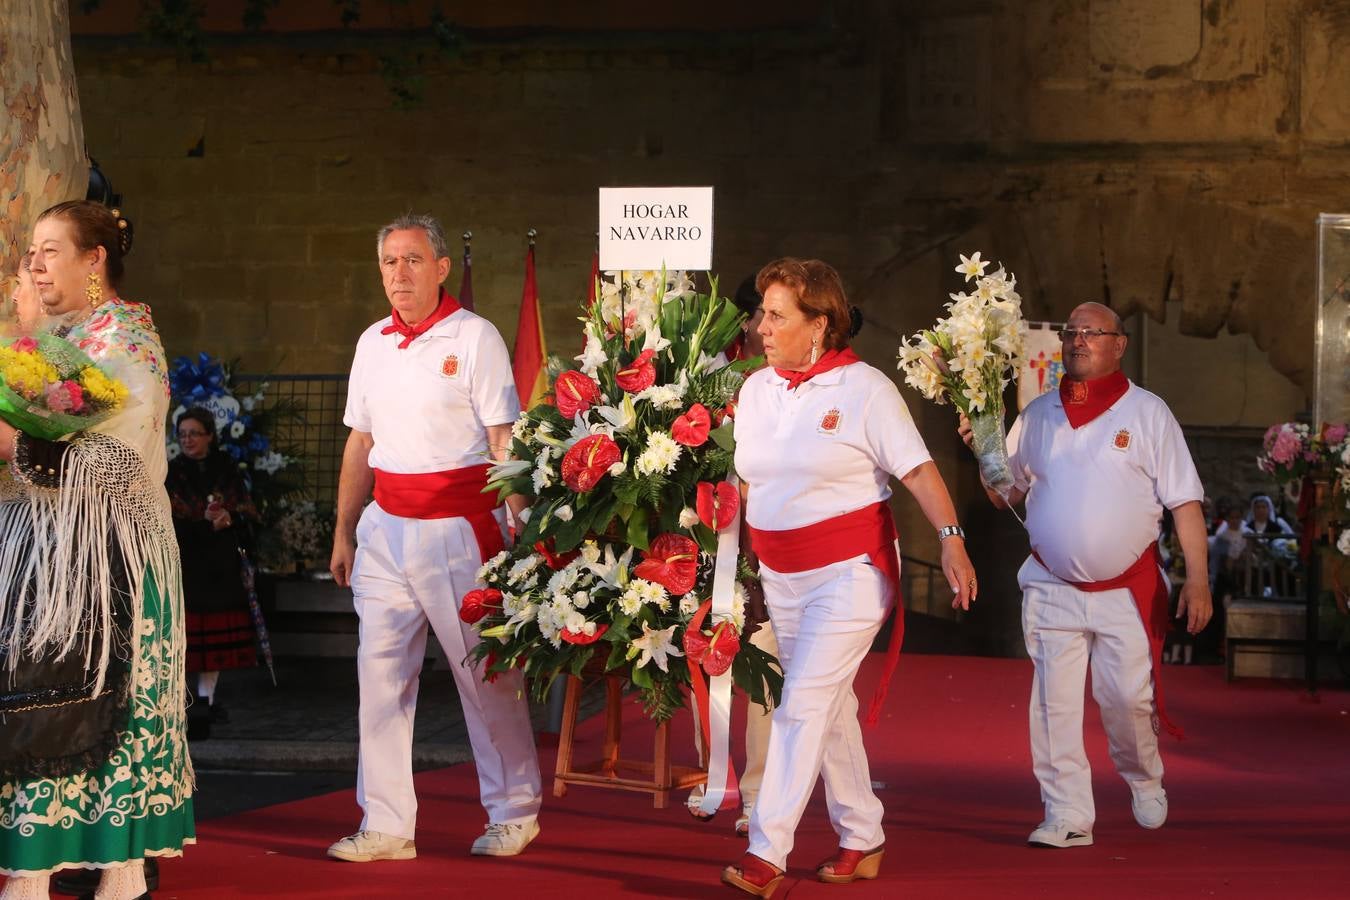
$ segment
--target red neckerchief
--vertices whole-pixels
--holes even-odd
[[[382,335],[397,333],[404,336],[404,340],[398,344],[398,349],[406,349],[414,339],[427,331],[438,322],[448,317],[461,308],[460,304],[442,287],[440,289],[438,305],[430,315],[417,324],[411,326],[406,324],[397,309],[392,309],[392,323],[381,330]]]
[[[787,390],[793,390],[815,376],[833,369],[862,361],[851,348],[846,347],[839,350],[828,351],[818,359],[816,363],[807,370],[798,372],[775,367],[775,373],[787,380]]]
[[[1059,387],[1060,396],[1069,423],[1075,429],[1087,424],[1109,409],[1128,390],[1129,380],[1118,370],[1110,374],[1096,379],[1084,381],[1062,378]]]

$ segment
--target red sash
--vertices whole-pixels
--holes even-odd
[[[1160,676],[1163,645],[1170,626],[1169,615],[1169,590],[1161,569],[1162,561],[1158,545],[1155,540],[1130,567],[1114,578],[1095,582],[1075,582],[1057,575],[1063,581],[1082,591],[1095,592],[1124,588],[1129,590],[1144,624],[1150,647],[1155,705],[1159,723],[1177,739],[1184,739],[1184,731],[1171,721],[1165,710]],[[1034,549],[1031,554],[1048,572],[1052,572]]]
[[[821,568],[866,553],[871,563],[883,573],[894,589],[895,598],[893,630],[880,682],[875,690],[866,718],[867,725],[876,725],[897,663],[903,638],[904,622],[900,581],[900,562],[896,548],[897,532],[889,506],[880,501],[864,508],[800,528],[787,530],[760,530],[748,526],[752,548],[762,562],[777,572],[792,573]]]
[[[490,464],[482,464],[463,468],[423,474],[401,474],[375,469],[374,499],[381,508],[392,515],[408,518],[429,519],[460,517],[467,519],[472,527],[484,561],[504,549],[504,542],[497,520],[491,513],[501,504],[496,493],[483,493]]]

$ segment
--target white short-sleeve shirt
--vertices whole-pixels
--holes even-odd
[[[901,478],[931,457],[894,383],[880,371],[864,363],[855,363],[820,373],[791,392],[786,389],[786,381],[769,366],[756,372],[742,386],[736,412],[736,471],[749,486],[747,521],[754,527],[768,531],[804,527],[890,498],[889,477]]]
[[[1159,397],[1133,384],[1110,409],[1076,430],[1069,424],[1058,392],[1047,393],[1031,401],[1007,435],[1011,462],[1018,487],[1027,491],[1026,522],[1032,547],[1055,575],[1074,581],[1103,581],[1120,575],[1158,538],[1162,511],[1203,499],[1203,488],[1177,420]]]
[[[420,474],[466,467],[487,462],[486,426],[512,423],[520,413],[510,358],[500,334],[488,320],[462,308],[431,327],[402,350],[397,346],[405,339],[399,333],[381,334],[392,321],[388,317],[367,328],[358,341],[351,371],[344,422],[348,427],[372,434],[374,443],[369,459],[371,467],[399,474]]]

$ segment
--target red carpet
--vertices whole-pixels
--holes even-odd
[[[1038,791],[1030,771],[1026,716],[1031,664],[1015,660],[911,655],[904,658],[884,723],[867,737],[874,778],[887,811],[888,854],[879,880],[842,888],[813,882],[810,872],[834,845],[819,789],[799,830],[788,878],[775,896],[795,898],[1080,897],[1350,897],[1350,692],[1326,690],[1315,703],[1291,685],[1257,681],[1225,686],[1221,667],[1167,669],[1170,707],[1190,735],[1184,743],[1163,738],[1172,818],[1160,832],[1144,832],[1131,819],[1128,789],[1112,770],[1092,703],[1088,745],[1094,768],[1098,812],[1095,847],[1056,851],[1027,848],[1025,838],[1041,817]],[[360,814],[351,792],[322,796],[201,824],[198,847],[164,865],[165,887],[156,898],[291,897],[295,898],[548,897],[734,897],[717,882],[720,867],[744,852],[727,811],[710,823],[695,822],[680,805],[657,812],[643,795],[576,787],[562,800],[546,795],[541,836],[522,857],[510,860],[471,859],[465,851],[484,823],[471,765],[421,774],[417,861],[353,865],[324,860],[325,846],[356,828]],[[647,746],[638,705],[630,701],[626,755]],[[595,717],[581,728],[580,759],[592,758],[602,723]],[[688,715],[679,719],[675,748],[688,747]],[[540,753],[548,792],[554,752]]]

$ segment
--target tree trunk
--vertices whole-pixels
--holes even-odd
[[[86,195],[88,169],[71,46],[67,0],[0,0],[0,283],[8,283],[29,243],[32,225],[38,214],[53,204]]]

